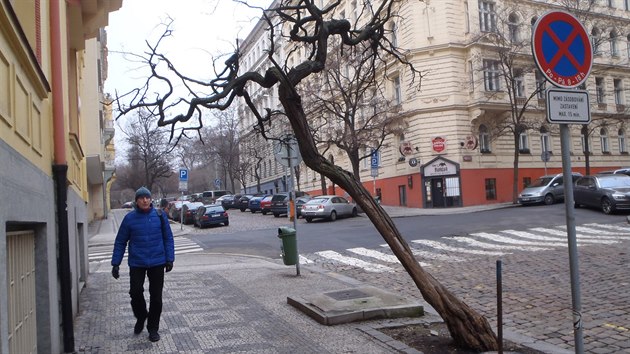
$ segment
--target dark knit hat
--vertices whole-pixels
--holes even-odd
[[[135,195],[135,199],[136,201],[139,197],[146,196],[150,198],[151,196],[151,192],[145,187],[141,187],[136,191]]]

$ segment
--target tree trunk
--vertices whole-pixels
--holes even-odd
[[[497,339],[486,319],[456,297],[422,268],[390,217],[375,201],[370,194],[352,174],[335,165],[319,153],[312,136],[309,132],[307,119],[302,106],[301,99],[292,85],[283,84],[279,85],[279,97],[295,133],[303,160],[308,167],[326,176],[335,184],[343,188],[362,209],[372,222],[413,280],[424,298],[439,314],[445,322],[455,343],[462,347],[480,351],[497,350]]]

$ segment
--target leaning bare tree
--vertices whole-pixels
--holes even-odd
[[[386,26],[404,3],[396,0],[385,0],[379,3],[365,2],[365,10],[359,22],[362,26],[352,26],[349,20],[337,18],[342,2],[336,1],[321,10],[313,0],[278,1],[262,13],[267,26],[269,47],[267,59],[272,65],[263,72],[239,72],[241,58],[239,50],[225,62],[225,67],[217,72],[216,78],[208,81],[187,77],[175,68],[170,60],[159,51],[159,44],[172,33],[168,27],[164,36],[154,45],[150,45],[146,58],[152,74],[144,86],[132,92],[126,97],[116,97],[121,115],[142,107],[152,108],[160,117],[159,125],[170,126],[172,137],[176,139],[177,126],[183,124],[189,128],[202,125],[202,109],[226,110],[237,99],[242,99],[257,119],[261,135],[267,139],[266,128],[273,123],[271,110],[262,109],[252,102],[252,93],[275,88],[283,110],[297,139],[302,158],[308,167],[330,179],[333,183],[344,189],[363,210],[380,233],[411,277],[425,299],[443,318],[455,342],[460,346],[481,351],[494,350],[498,347],[496,337],[486,319],[455,296],[439,282],[422,268],[392,220],[353,174],[337,166],[320,153],[313,137],[298,88],[306,78],[322,71],[325,67],[331,51],[363,46],[365,52],[377,58],[385,67],[396,63],[415,75],[420,73],[388,39]],[[306,49],[306,55],[300,58],[301,62],[294,66],[278,63],[276,56],[278,38]],[[190,97],[172,100],[174,83],[173,77],[190,89]],[[183,102],[187,108],[184,113],[170,117],[165,113],[172,108],[180,107]],[[337,37],[340,41],[340,46],[330,47],[331,39]],[[159,83],[160,88],[164,90],[156,95],[154,86]],[[168,70],[168,74],[161,72],[161,68]],[[202,87],[198,91],[192,87]]]

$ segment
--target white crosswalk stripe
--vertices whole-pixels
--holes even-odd
[[[203,251],[203,248],[193,241],[187,238],[183,237],[176,237],[174,240],[175,252],[175,256],[179,255]],[[90,263],[95,262],[107,262],[111,261],[113,246],[109,246],[110,250],[104,250],[104,247],[100,247],[97,249],[88,250],[88,257]],[[124,258],[128,257],[127,256],[127,252],[125,252]]]
[[[391,272],[394,270],[392,268],[378,264],[367,262],[356,258],[344,256],[336,252],[332,251],[322,251],[320,252],[316,252],[317,255],[345,264],[363,269],[370,272]]]
[[[435,262],[460,262],[473,259],[477,256],[500,256],[517,252],[531,252],[568,247],[566,226],[557,226],[553,227],[541,227],[531,228],[526,231],[512,230],[502,230],[495,233],[478,232],[465,236],[445,237],[437,241],[431,240],[411,240],[410,245],[412,251],[423,267],[429,267]],[[329,250],[314,253],[314,257],[310,258],[300,255],[300,263],[306,264],[330,261],[363,269],[369,272],[393,272],[392,264],[400,265],[398,258],[391,254],[391,250],[387,244],[382,244],[380,249],[371,249],[360,247],[345,249],[351,255],[346,255],[341,252]],[[578,246],[585,247],[595,244],[609,245],[618,243],[630,239],[630,228],[624,226],[601,224],[588,224],[576,227]],[[462,244],[466,247],[458,246]]]

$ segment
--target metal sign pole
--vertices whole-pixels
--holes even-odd
[[[578,258],[576,236],[576,227],[574,210],[573,182],[572,178],[570,152],[570,131],[567,124],[560,124],[563,176],[565,200],[564,203],[565,207],[567,231],[570,267],[571,288],[573,308],[573,321],[575,348],[575,353],[584,353],[583,340],[580,287]]]
[[[291,210],[289,211],[293,213],[293,225],[296,232],[296,250],[297,254],[296,269],[296,275],[300,277],[300,268],[299,253],[297,243],[297,215],[295,207],[295,188],[294,177],[293,160],[291,151],[293,148],[292,139],[289,139],[286,145],[287,149],[287,154],[288,164],[290,172],[290,187],[289,202]]]

